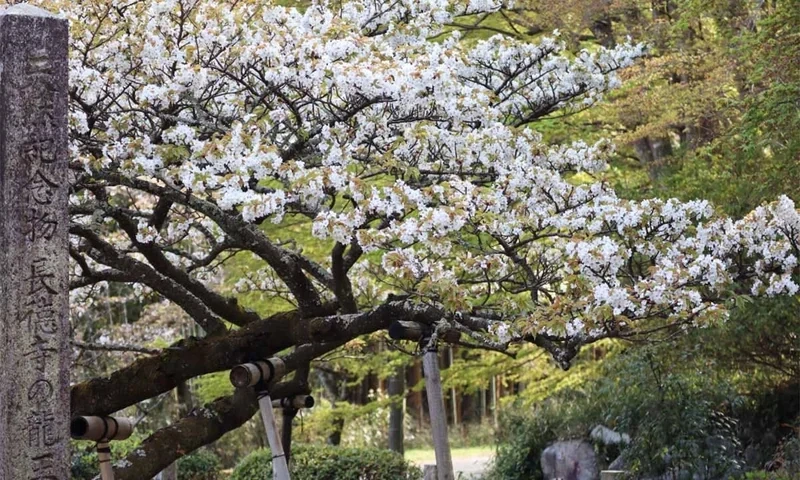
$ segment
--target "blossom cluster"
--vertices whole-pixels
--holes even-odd
[[[500,311],[505,318],[523,321],[523,330],[566,336],[616,334],[652,317],[700,324],[729,292],[744,284],[751,294],[795,294],[800,221],[794,204],[785,196],[739,220],[715,216],[708,202],[667,200],[628,201],[618,198],[600,178],[613,147],[607,142],[546,145],[530,123],[554,112],[587,108],[620,83],[615,74],[645,52],[635,43],[570,56],[556,37],[531,43],[500,35],[470,43],[445,28],[456,16],[503,8],[501,1],[454,2],[443,0],[379,2],[371,0],[313,4],[302,10],[259,1],[159,0],[132,2],[89,0],[62,6],[73,27],[70,72],[74,93],[70,111],[74,170],[107,186],[102,196],[90,187],[73,196],[77,222],[98,228],[107,242],[146,264],[140,245],[162,248],[168,261],[198,278],[225,249],[249,249],[263,261],[263,270],[241,280],[239,288],[257,288],[283,296],[299,292],[285,264],[296,260],[324,296],[335,297],[351,291],[335,282],[355,283],[357,291],[403,292],[451,311],[468,311],[478,306]],[[347,249],[353,256],[343,279],[332,274],[334,259],[277,245],[284,225],[301,225],[307,237],[298,240]],[[124,216],[136,219],[135,235],[123,235],[113,227]],[[108,258],[88,251],[90,267],[108,266]],[[513,339],[507,327],[495,326],[496,335]],[[230,240],[245,231],[246,240]]]

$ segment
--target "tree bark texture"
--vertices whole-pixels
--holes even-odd
[[[392,397],[397,397],[390,407],[388,441],[390,450],[403,454],[404,452],[404,405],[403,396],[405,392],[405,367],[399,367],[395,373],[389,378],[388,385],[388,394]]]

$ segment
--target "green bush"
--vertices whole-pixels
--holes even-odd
[[[71,480],[90,480],[99,475],[99,466],[96,451],[96,445],[94,442],[80,441],[72,441],[71,474]],[[126,440],[110,442],[112,462],[116,462],[120,459],[125,457],[137,447],[141,442],[143,437],[139,434],[135,434]]]
[[[505,410],[501,418],[501,424],[497,431],[497,453],[493,462],[490,474],[486,477],[507,480],[534,480],[542,478],[540,460],[542,451],[551,443],[559,439],[578,438],[586,435],[590,429],[591,405],[583,392],[576,390],[566,390],[558,396],[548,399],[538,404],[531,410],[525,411],[515,406]]]
[[[298,445],[293,447],[290,468],[293,480],[417,480],[423,478],[419,469],[405,461],[401,456],[391,451],[372,448],[354,448],[308,445]],[[260,449],[247,456],[234,470],[231,480],[261,480],[272,477],[272,465],[271,452],[267,449]]]
[[[602,425],[630,435],[634,441],[625,450],[626,468],[639,476],[656,476],[666,473],[696,474],[703,478],[728,478],[742,471],[740,443],[737,434],[736,412],[743,402],[726,382],[720,380],[702,363],[690,358],[691,352],[683,351],[684,359],[672,358],[667,352],[641,348],[607,361],[600,376],[577,387],[560,391],[531,409],[511,408],[514,413],[504,415],[498,433],[498,449],[490,477],[508,480],[541,479],[540,459],[543,449],[553,441],[587,437],[594,425]],[[598,449],[601,468],[613,460],[619,452],[616,448]]]
[[[221,463],[217,455],[210,451],[202,449],[181,458],[178,462],[178,480],[218,480],[221,467]]]
[[[79,447],[73,446],[73,450],[71,460],[71,476],[72,480],[90,480],[100,473],[96,454],[93,447],[89,446],[83,446]]]

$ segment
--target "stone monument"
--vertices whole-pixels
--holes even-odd
[[[30,5],[18,4],[0,9],[0,479],[29,480],[65,480],[69,479],[69,385],[68,256],[67,75],[68,21]]]

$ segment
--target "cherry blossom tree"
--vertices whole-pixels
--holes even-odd
[[[188,338],[111,374],[75,385],[71,391],[74,414],[108,414],[171,390],[185,380],[279,353],[297,376],[275,387],[273,399],[306,390],[307,363],[359,336],[385,329],[396,319],[428,324],[436,337],[445,330],[459,329],[466,344],[498,350],[527,341],[546,349],[565,368],[583,345],[605,338],[628,338],[680,330],[724,318],[725,302],[736,294],[794,294],[800,242],[800,215],[785,196],[739,220],[716,216],[706,201],[651,200],[636,202],[618,198],[602,180],[611,143],[547,145],[535,130],[538,118],[587,109],[619,83],[615,73],[645,53],[641,45],[629,44],[572,55],[554,37],[532,44],[499,35],[481,42],[464,42],[449,25],[458,17],[503,8],[496,0],[361,0],[312,4],[301,9],[276,6],[264,1],[154,0],[84,0],[61,5],[72,26],[71,66],[71,243],[74,320],[92,300],[92,292],[116,281],[155,294],[180,307],[206,334],[201,338]],[[240,426],[257,411],[254,392],[242,390],[195,411],[154,434],[118,467],[119,479],[147,479],[181,456]],[[267,317],[243,306],[236,296],[252,289],[272,298],[281,312]],[[230,258],[245,256],[254,265],[232,290],[218,282]]]

